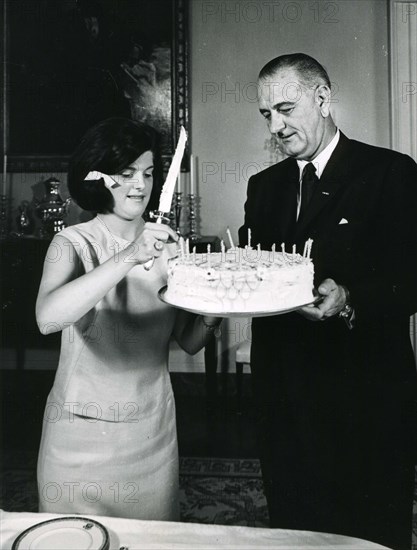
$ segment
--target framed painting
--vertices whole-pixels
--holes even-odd
[[[7,154],[7,170],[14,172],[58,172],[66,170],[69,156],[87,129],[99,121],[112,116],[123,116],[147,123],[155,128],[160,136],[164,167],[168,166],[175,148],[180,125],[188,126],[188,72],[187,68],[188,46],[188,0],[4,0],[1,23],[3,28],[2,53],[3,62],[2,81],[2,142],[3,160]]]

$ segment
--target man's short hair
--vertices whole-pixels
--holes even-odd
[[[315,59],[308,55],[303,53],[296,53],[292,54],[288,54],[277,57],[268,62],[261,70],[259,74],[259,79],[265,79],[273,76],[282,69],[294,69],[298,74],[302,82],[309,87],[311,87],[318,83],[327,85],[330,90],[331,86],[328,74],[324,67]]]

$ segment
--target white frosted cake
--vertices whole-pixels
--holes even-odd
[[[182,253],[178,256],[169,260],[167,288],[164,297],[171,304],[182,308],[216,314],[239,313],[266,313],[295,308],[310,303],[314,300],[313,288],[314,266],[308,254],[301,255],[296,253],[290,254],[284,252],[266,251],[246,247],[245,249],[234,248],[220,253]]]

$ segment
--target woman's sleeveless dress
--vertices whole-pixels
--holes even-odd
[[[158,290],[166,284],[167,260],[175,252],[170,244],[149,272],[137,265],[89,312],[76,324],[63,326],[60,359],[53,387],[46,405],[38,464],[38,487],[41,512],[92,514],[130,518],[174,521],[178,519],[178,456],[174,400],[168,370],[169,341],[175,321],[175,310],[162,303],[157,296]],[[96,219],[64,229],[60,234],[72,242],[80,261],[81,273],[90,271],[126,246],[127,242],[111,235],[100,220]],[[57,261],[61,254],[71,254],[71,249],[54,240],[45,261]]]

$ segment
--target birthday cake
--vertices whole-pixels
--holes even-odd
[[[231,249],[217,253],[196,254],[182,251],[178,256],[169,260],[168,271],[168,282],[164,297],[167,302],[177,307],[211,314],[246,313],[250,314],[278,312],[295,308],[311,303],[314,299],[313,288],[314,268],[310,256],[311,244],[306,243],[304,254],[268,251],[248,247]]]

